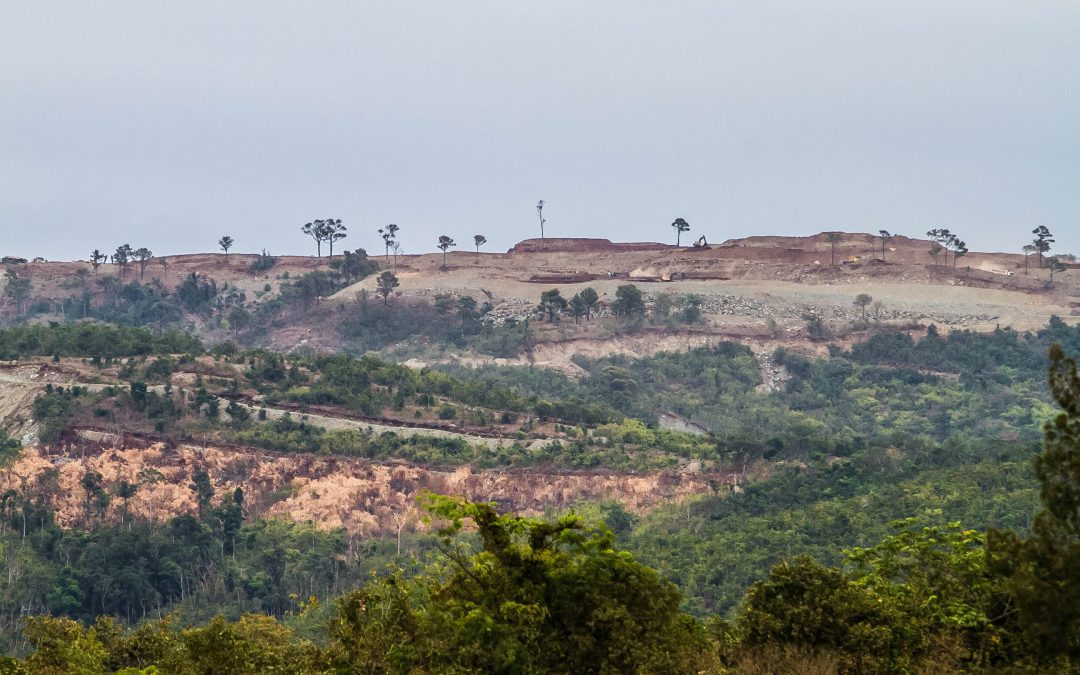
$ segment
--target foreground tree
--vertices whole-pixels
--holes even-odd
[[[1044,508],[1036,517],[1029,538],[1021,540],[1014,532],[990,530],[989,537],[992,565],[1008,577],[1009,585],[1019,611],[1024,635],[1042,665],[1063,667],[1080,662],[1080,378],[1075,361],[1065,355],[1060,346],[1054,345],[1050,351],[1050,386],[1053,397],[1062,410],[1055,418],[1044,425],[1044,449],[1035,461],[1035,473],[1041,485],[1040,497]]]
[[[680,243],[681,234],[690,230],[690,224],[684,219],[680,217],[674,220],[671,225],[676,230],[677,238],[676,246],[678,247]]]
[[[837,662],[830,670],[842,672],[937,672],[978,671],[1020,664],[1025,652],[1016,639],[1016,615],[1011,610],[1005,579],[991,570],[986,553],[986,537],[980,532],[963,528],[957,523],[939,523],[940,512],[930,512],[926,518],[910,518],[890,524],[896,532],[874,547],[846,550],[847,570],[824,567],[805,556],[774,566],[767,579],[752,586],[736,621],[744,657],[766,655],[775,650],[791,649]]]
[[[717,665],[709,652],[707,637],[700,623],[679,611],[680,596],[675,586],[625,552],[617,551],[613,534],[605,528],[588,529],[578,517],[567,516],[554,523],[497,513],[494,506],[429,495],[425,509],[449,524],[440,531],[440,548],[449,561],[451,573],[442,580],[430,580],[417,587],[393,576],[368,584],[339,602],[339,614],[332,627],[338,665],[348,672],[532,672],[614,673],[619,672],[683,673],[709,671]],[[456,540],[466,518],[474,523],[483,549],[471,555],[463,551]]]
[[[235,240],[230,236],[226,235],[221,237],[218,241],[218,245],[223,251],[227,257],[229,249],[233,247]]]

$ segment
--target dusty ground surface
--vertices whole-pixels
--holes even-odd
[[[644,284],[650,292],[691,292],[725,295],[776,294],[790,302],[845,293],[811,290],[820,286],[844,288],[859,292],[873,289],[895,305],[914,305],[931,312],[941,288],[975,288],[1016,292],[1000,296],[950,294],[945,300],[944,312],[966,314],[965,303],[972,299],[1011,308],[1028,304],[1034,294],[1038,305],[1069,307],[1069,297],[1080,295],[1080,270],[1072,269],[1056,274],[1053,286],[1049,284],[1049,270],[1040,269],[1036,256],[1029,257],[1026,273],[1022,254],[972,252],[956,261],[930,258],[930,241],[897,236],[887,241],[883,263],[880,239],[868,234],[846,233],[833,250],[824,233],[808,237],[753,237],[728,241],[705,250],[652,243],[617,243],[594,239],[525,240],[506,253],[475,253],[463,250],[448,252],[444,270],[442,253],[373,257],[385,268],[394,269],[402,282],[401,293],[468,292],[482,298],[482,288],[500,299],[537,299],[540,285],[572,289],[588,284],[611,296],[618,285],[629,281]],[[157,281],[170,290],[192,272],[255,296],[269,283],[274,294],[285,278],[328,267],[328,257],[278,256],[275,267],[257,274],[250,269],[258,255],[191,254],[150,259],[141,274],[137,263],[128,268],[126,280]],[[88,262],[43,262],[4,266],[32,280],[35,295],[50,298],[68,297],[84,284],[98,294],[97,278],[121,273],[117,265],[104,264],[95,271]],[[373,277],[338,294],[337,298],[353,298],[360,288],[374,288]],[[676,272],[687,275],[684,281],[665,283],[659,280]]]

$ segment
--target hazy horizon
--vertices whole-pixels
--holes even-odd
[[[433,252],[438,234],[450,235],[467,251],[475,233],[486,235],[490,252],[539,235],[535,201],[545,199],[546,235],[673,242],[672,219],[685,217],[693,228],[683,239],[812,234],[825,230],[878,231],[921,237],[929,228],[948,227],[976,250],[1018,252],[1036,225],[1047,225],[1058,239],[1052,251],[1080,253],[1080,78],[1074,65],[1080,62],[1080,4],[1059,0],[1030,5],[993,1],[888,5],[845,2],[679,3],[678,9],[633,3],[418,3],[393,5],[331,2],[312,7],[282,2],[92,3],[6,3],[0,11],[0,254],[73,260],[126,243],[165,255],[215,250],[218,236],[230,234],[237,252],[313,255],[314,243],[300,232],[300,225],[316,218],[342,218],[350,234],[334,248],[383,251],[376,229],[397,222],[405,254]]]

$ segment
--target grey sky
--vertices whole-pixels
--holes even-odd
[[[473,233],[485,233],[494,251],[538,233],[534,202],[546,199],[547,235],[668,241],[677,215],[713,240],[757,234],[806,234],[827,229],[878,230],[918,235],[933,227],[950,227],[974,249],[1018,250],[1038,223],[1054,230],[1059,250],[1080,253],[1080,3],[1074,0],[906,2],[835,1],[555,2],[150,2],[47,2],[0,0],[0,252],[66,260],[126,242],[165,254],[213,249],[219,235],[232,234],[240,251],[314,252],[298,227],[312,218],[341,217],[351,232],[344,246],[381,250],[375,229],[389,222],[399,223],[406,253],[433,251],[438,234],[448,234],[469,249]]]

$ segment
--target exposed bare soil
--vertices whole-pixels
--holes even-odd
[[[80,481],[87,471],[99,471],[106,489],[123,479],[142,485],[127,506],[129,512],[161,521],[197,509],[190,483],[194,471],[207,470],[218,495],[229,494],[239,486],[245,492],[245,506],[250,516],[284,517],[300,522],[312,522],[321,529],[341,527],[361,536],[392,533],[401,528],[412,530],[421,526],[416,499],[423,490],[492,502],[522,513],[539,514],[549,508],[567,508],[580,501],[617,499],[632,511],[640,512],[683,496],[711,491],[726,476],[694,473],[635,475],[610,472],[566,472],[534,470],[475,471],[467,467],[444,469],[305,455],[282,455],[266,452],[213,447],[151,445],[147,447],[110,446],[108,437],[96,437],[102,446],[86,454],[49,455],[38,449],[27,451],[14,464],[0,471],[0,488],[34,488],[50,468],[57,468],[56,489],[48,490],[60,525],[78,528],[85,520],[87,503]],[[118,519],[124,507],[118,499],[109,506],[111,516]]]

